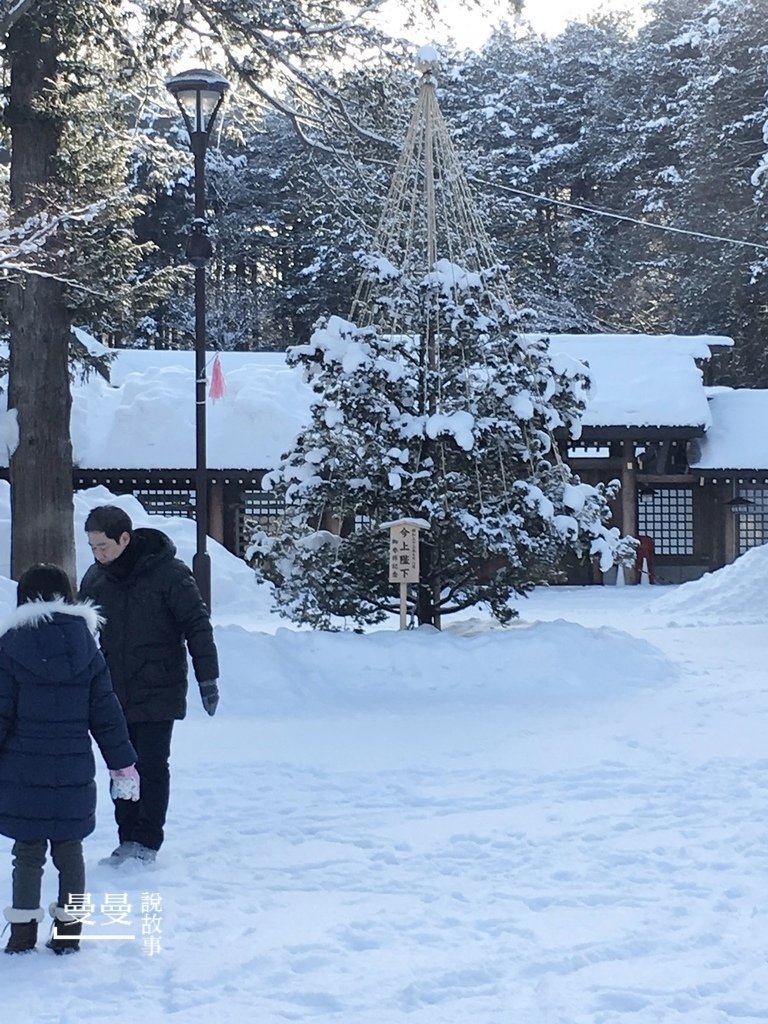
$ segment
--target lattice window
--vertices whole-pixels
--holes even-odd
[[[268,534],[274,535],[278,533],[287,509],[283,500],[270,492],[258,491],[246,491],[241,493],[241,502],[238,509],[237,535],[238,539],[238,554],[244,555],[251,543],[252,536],[255,531],[261,530]]]
[[[140,490],[135,490],[133,493],[149,514],[171,517],[181,516],[191,518],[195,518],[195,499],[196,495],[194,489],[145,488]]]
[[[373,521],[372,517],[368,514],[358,514],[356,513],[354,517],[354,527],[355,531],[370,529]]]
[[[768,488],[743,486],[739,485],[738,494],[748,499],[752,504],[744,511],[739,510],[736,514],[737,549],[739,554],[743,554],[746,550],[764,544],[768,539]]]
[[[677,488],[653,488],[652,493],[641,495],[638,504],[638,533],[649,536],[654,540],[655,552],[659,555],[690,555],[694,553],[693,521],[693,495],[691,489]]]

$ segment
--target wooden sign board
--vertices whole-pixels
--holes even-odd
[[[419,582],[419,527],[412,522],[401,521],[390,526],[389,563],[389,582],[406,584]]]
[[[389,582],[399,584],[400,600],[400,630],[407,629],[407,597],[408,583],[420,583],[419,544],[419,529],[430,529],[430,523],[426,520],[420,519],[401,519],[380,524],[382,528],[390,530],[389,555]]]

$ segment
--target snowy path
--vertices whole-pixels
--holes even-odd
[[[94,863],[112,843],[108,808],[103,806],[97,834],[87,843],[92,893],[126,891],[136,904],[145,890],[163,895],[162,952],[148,957],[138,942],[94,943],[77,957],[0,957],[3,1022],[131,1024],[178,1021],[188,1024],[343,1022],[347,1024],[738,1024],[768,1020],[768,826],[765,813],[768,790],[766,626],[668,628],[638,616],[639,594],[608,598],[591,590],[568,608],[568,594],[545,594],[524,608],[527,619],[569,617],[591,626],[609,623],[650,640],[683,668],[676,685],[578,706],[375,713],[276,719],[191,716],[175,733],[172,816],[168,842],[155,868],[110,870]]]

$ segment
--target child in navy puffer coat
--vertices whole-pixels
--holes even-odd
[[[130,741],[124,716],[112,688],[108,670],[94,638],[99,619],[92,605],[75,603],[68,575],[57,565],[38,564],[25,571],[18,583],[16,612],[0,628],[0,833],[13,839],[12,906],[4,910],[12,931],[5,953],[21,953],[35,948],[37,928],[44,915],[40,905],[43,867],[50,841],[51,857],[59,873],[58,901],[50,907],[55,924],[48,946],[58,953],[77,951],[82,923],[65,908],[74,904],[73,896],[86,891],[82,841],[95,827],[96,787],[91,735],[96,741],[113,778],[129,779],[129,799],[139,799],[138,777],[135,771],[136,753]]]

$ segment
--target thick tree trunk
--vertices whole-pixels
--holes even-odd
[[[54,279],[29,274],[9,288],[8,313],[10,328],[9,408],[17,409],[20,441],[11,461],[11,573],[15,579],[34,561],[50,561],[61,565],[74,580],[75,560],[73,512],[73,465],[70,432],[71,398],[68,365],[70,322],[62,285]],[[45,208],[45,189],[56,185],[55,162],[59,147],[60,123],[46,101],[58,72],[58,48],[55,3],[44,3],[15,23],[7,41],[11,70],[10,102],[5,114],[12,136],[11,207],[16,223]],[[49,269],[58,270],[53,257]]]
[[[420,548],[420,569],[421,581],[418,585],[417,592],[417,605],[416,609],[419,625],[432,625],[439,629],[441,628],[439,599],[440,590],[439,583],[433,579],[434,567],[433,563],[435,554],[432,540],[422,533],[419,540]]]

